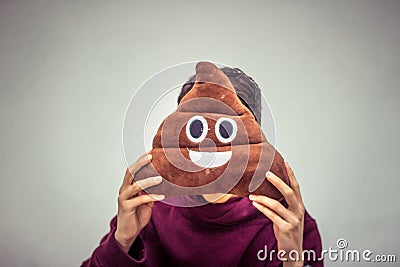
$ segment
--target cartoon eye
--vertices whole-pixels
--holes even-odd
[[[201,116],[196,115],[189,119],[189,120],[186,126],[186,134],[189,139],[193,142],[199,143],[200,142],[204,140],[207,134],[208,128],[208,124],[205,118]]]
[[[219,141],[226,143],[231,142],[236,136],[237,130],[237,126],[236,122],[232,119],[230,118],[226,118],[222,117],[217,120],[215,127],[215,133]]]

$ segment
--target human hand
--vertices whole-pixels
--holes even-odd
[[[141,230],[146,226],[150,219],[154,202],[164,199],[165,195],[147,194],[140,194],[141,190],[162,183],[162,176],[151,177],[135,182],[132,178],[138,170],[149,163],[152,157],[150,153],[142,156],[126,170],[124,179],[119,191],[118,202],[117,227],[115,234],[115,239],[127,253]]]
[[[280,258],[287,258],[283,266],[302,266],[302,247],[303,239],[304,217],[305,210],[300,191],[299,185],[292,170],[287,162],[284,163],[288,174],[291,187],[284,183],[281,179],[271,172],[267,172],[266,177],[283,195],[288,205],[287,209],[278,201],[269,197],[260,195],[249,195],[249,199],[252,200],[253,205],[273,222],[273,228],[278,244],[278,250],[285,251],[285,255],[280,255]],[[292,251],[296,251],[299,253],[293,255],[289,254]]]

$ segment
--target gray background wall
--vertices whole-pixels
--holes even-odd
[[[8,1],[0,0],[0,150],[0,266],[75,266],[88,257],[108,228],[108,222],[116,212],[116,196],[125,168],[122,146],[122,125],[125,109],[133,93],[148,77],[166,67],[183,62],[205,59],[240,67],[258,82],[267,98],[274,114],[277,131],[276,139],[277,147],[292,164],[301,186],[307,208],[318,222],[325,247],[336,247],[337,238],[347,238],[350,248],[370,249],[377,253],[400,255],[398,229],[400,199],[397,194],[400,184],[398,174],[400,141],[399,106],[400,85],[400,1],[241,1],[211,2],[167,1],[149,4],[130,1]],[[327,261],[326,266],[346,265]]]

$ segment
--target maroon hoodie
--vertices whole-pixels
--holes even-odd
[[[155,203],[150,222],[140,233],[128,253],[121,248],[115,239],[114,235],[117,223],[115,216],[110,223],[111,230],[102,240],[89,259],[82,263],[83,267],[112,266],[126,267],[131,266],[199,266],[203,267],[214,266],[282,266],[282,262],[277,259],[277,241],[274,235],[272,222],[263,214],[256,209],[248,198],[233,197],[226,202],[219,204],[208,204],[196,207],[179,207],[159,202]],[[303,250],[314,250],[318,259],[322,249],[320,234],[315,221],[306,211],[304,221],[304,227]],[[304,264],[316,267],[324,266],[322,261],[311,261],[305,260]]]

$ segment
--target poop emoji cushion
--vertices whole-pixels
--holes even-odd
[[[168,116],[161,124],[153,140],[152,149],[152,162],[141,169],[133,176],[136,181],[149,177],[160,175],[164,178],[162,184],[146,189],[146,192],[162,194],[170,196],[208,194],[217,193],[229,193],[245,197],[251,193],[264,195],[280,200],[282,196],[274,186],[265,179],[265,174],[269,169],[287,183],[289,182],[282,157],[267,140],[252,113],[241,101],[237,95],[234,87],[228,77],[212,63],[206,62],[199,62],[196,66],[196,81],[192,88],[182,99],[175,112]]]

